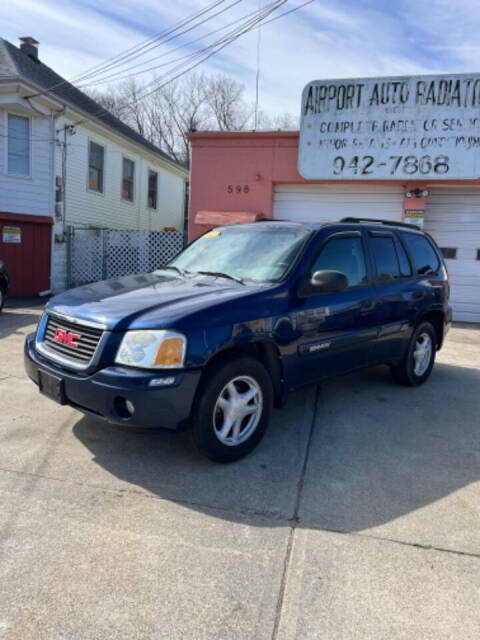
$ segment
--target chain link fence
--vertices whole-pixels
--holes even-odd
[[[112,278],[139,273],[150,272],[164,265],[182,249],[185,243],[184,232],[171,231],[113,230],[109,229],[83,228],[68,226],[67,286],[72,287]]]

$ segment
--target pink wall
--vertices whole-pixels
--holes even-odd
[[[209,227],[194,224],[195,216],[199,211],[255,212],[270,217],[272,213],[273,183],[278,182],[304,182],[296,170],[296,157],[298,145],[298,132],[278,133],[243,133],[193,133],[189,135],[192,152],[189,222],[189,238],[193,239]]]
[[[212,219],[212,225],[194,223],[197,212],[245,212],[260,213],[267,217],[272,217],[272,209],[274,185],[283,183],[298,184],[309,182],[303,179],[297,171],[298,142],[299,131],[293,132],[205,132],[188,134],[192,150],[189,216],[189,240],[193,239],[215,224]],[[404,209],[425,209],[426,198],[404,198]],[[425,183],[413,182],[406,184],[402,180],[392,181],[405,184],[405,191],[416,188],[425,189]]]

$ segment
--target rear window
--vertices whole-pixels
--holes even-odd
[[[400,270],[394,243],[393,235],[371,235],[370,240],[374,255],[376,264],[377,278],[380,282],[388,282],[400,278]]]
[[[413,261],[415,271],[417,275],[426,275],[430,273],[436,273],[438,270],[440,265],[438,257],[433,247],[429,241],[425,236],[417,234],[405,232],[401,234]]]

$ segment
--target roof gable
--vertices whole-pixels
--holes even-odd
[[[105,110],[94,100],[67,81],[46,65],[39,60],[35,60],[8,41],[0,38],[0,76],[18,76],[46,90],[71,106],[75,107],[119,133],[185,171],[185,167],[171,157],[112,114]]]

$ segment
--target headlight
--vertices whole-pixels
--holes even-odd
[[[186,352],[186,337],[179,333],[166,330],[140,330],[138,331],[127,331],[118,349],[115,360],[116,363],[147,369],[164,368],[175,368],[183,366]]]

